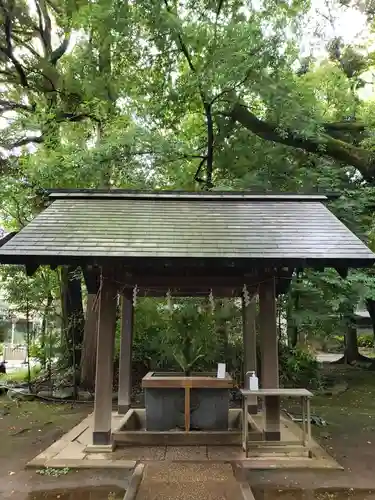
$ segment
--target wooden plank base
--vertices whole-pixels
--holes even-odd
[[[183,430],[159,431],[147,431],[144,429],[145,421],[145,409],[130,409],[117,428],[113,430],[112,438],[116,446],[156,446],[160,445],[175,446],[191,446],[218,445],[227,446],[236,445],[241,446],[241,409],[229,409],[229,416],[230,430],[224,431],[191,431],[187,432]],[[249,429],[249,438],[253,441],[261,441],[263,438],[262,433],[257,430]]]
[[[221,446],[241,445],[241,431],[192,431],[187,433],[183,431],[162,432],[142,431],[116,431],[111,435],[116,446],[156,446],[160,445],[173,446],[186,446],[223,445]]]

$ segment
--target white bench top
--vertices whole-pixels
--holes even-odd
[[[311,397],[314,395],[306,389],[300,388],[278,388],[276,389],[263,389],[253,390],[241,389],[241,392],[244,397],[251,396],[265,397],[268,396],[303,397]]]

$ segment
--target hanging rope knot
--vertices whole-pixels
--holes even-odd
[[[133,307],[136,307],[137,301],[138,288],[137,284],[136,284],[133,289]]]
[[[169,288],[166,294],[167,302],[167,306],[168,310],[172,313],[173,308],[172,305],[172,299],[170,290]]]
[[[215,309],[215,304],[214,297],[212,289],[210,289],[209,297],[210,307],[211,305],[211,310],[212,314],[214,313]]]
[[[250,297],[246,284],[243,285],[243,291],[242,289],[243,295],[245,306],[248,306],[250,303]]]

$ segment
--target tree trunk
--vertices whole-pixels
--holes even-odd
[[[289,346],[294,349],[297,345],[298,339],[298,329],[296,325],[288,318],[288,325],[287,330],[288,328],[288,334]]]
[[[366,299],[366,306],[367,310],[369,313],[372,324],[373,334],[373,343],[375,347],[375,300],[371,299]]]
[[[67,365],[74,368],[76,370],[80,363],[83,338],[84,322],[82,299],[81,279],[78,269],[73,266],[64,266],[61,270],[61,289],[62,311],[63,320],[62,323],[63,333],[66,340],[68,354],[67,359]]]
[[[98,309],[96,302],[97,297],[96,294],[88,294],[86,306],[86,317],[83,340],[81,362],[81,372],[80,381],[83,388],[93,393],[95,385],[96,365],[97,337]]]
[[[44,370],[46,367],[47,354],[46,353],[46,341],[47,321],[53,299],[51,292],[48,292],[46,305],[44,309],[41,327],[41,352],[42,350],[41,365]]]
[[[97,342],[98,307],[97,300],[97,294],[99,290],[100,282],[100,272],[99,268],[93,267],[88,268],[84,268],[83,272],[85,283],[87,290],[87,296],[85,322],[82,347],[81,368],[81,374],[80,378],[81,384],[86,390],[93,391],[95,386],[96,364]]]
[[[358,348],[357,330],[355,322],[353,317],[349,317],[348,320],[346,333],[345,338],[345,349],[344,354],[345,362],[350,364],[356,361],[360,358],[360,354]]]
[[[360,354],[358,347],[357,328],[356,324],[354,310],[353,306],[350,311],[346,312],[343,316],[346,327],[345,340],[345,347],[344,356],[334,363],[339,364],[352,364],[358,361],[362,361],[371,362],[372,360]]]
[[[295,316],[298,312],[299,308],[299,295],[295,290],[291,290],[288,295],[287,306],[287,331],[289,347],[295,349],[299,340],[299,331]]]
[[[81,384],[87,390],[93,391],[95,385],[97,346],[97,332],[98,310],[95,306],[97,290],[99,289],[100,273],[97,268],[93,268],[89,269],[85,268],[83,272],[88,293],[86,307],[85,324],[83,336],[81,366],[80,376]],[[100,42],[99,51],[97,55],[98,70],[105,87],[107,100],[106,120],[115,115],[116,111],[114,104],[117,98],[117,94],[112,84],[111,43],[111,38],[105,30],[106,23],[103,23],[103,28],[96,33]],[[111,180],[112,168],[111,164],[102,165],[100,182],[99,183],[99,188],[109,189],[111,185]],[[103,137],[103,121],[98,121],[96,128],[96,143],[99,145]]]

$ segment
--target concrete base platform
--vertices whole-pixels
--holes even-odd
[[[181,462],[218,463],[229,462],[239,464],[244,468],[259,469],[335,469],[343,470],[341,466],[320,447],[313,439],[309,447],[309,454],[303,446],[284,444],[291,441],[298,441],[302,429],[288,418],[282,417],[281,436],[281,442],[276,443],[260,441],[252,443],[248,459],[239,444],[223,446],[213,445],[179,446],[164,445],[160,446],[128,446],[114,450],[111,446],[92,446],[93,415],[90,415],[79,424],[35,458],[28,463],[28,467],[40,467],[86,469],[90,468],[101,469],[120,468],[133,469],[138,462]],[[112,428],[115,429],[121,426],[121,422],[124,417],[114,412],[112,416]],[[252,416],[261,426],[262,416]]]
[[[27,467],[38,468],[44,467],[57,468],[92,469],[105,469],[109,468],[128,469],[133,469],[136,464],[136,460],[125,459],[123,460],[113,459],[113,446],[92,446],[93,415],[91,414],[57,441],[27,464]],[[112,418],[112,427],[117,426],[122,417],[113,411]]]

